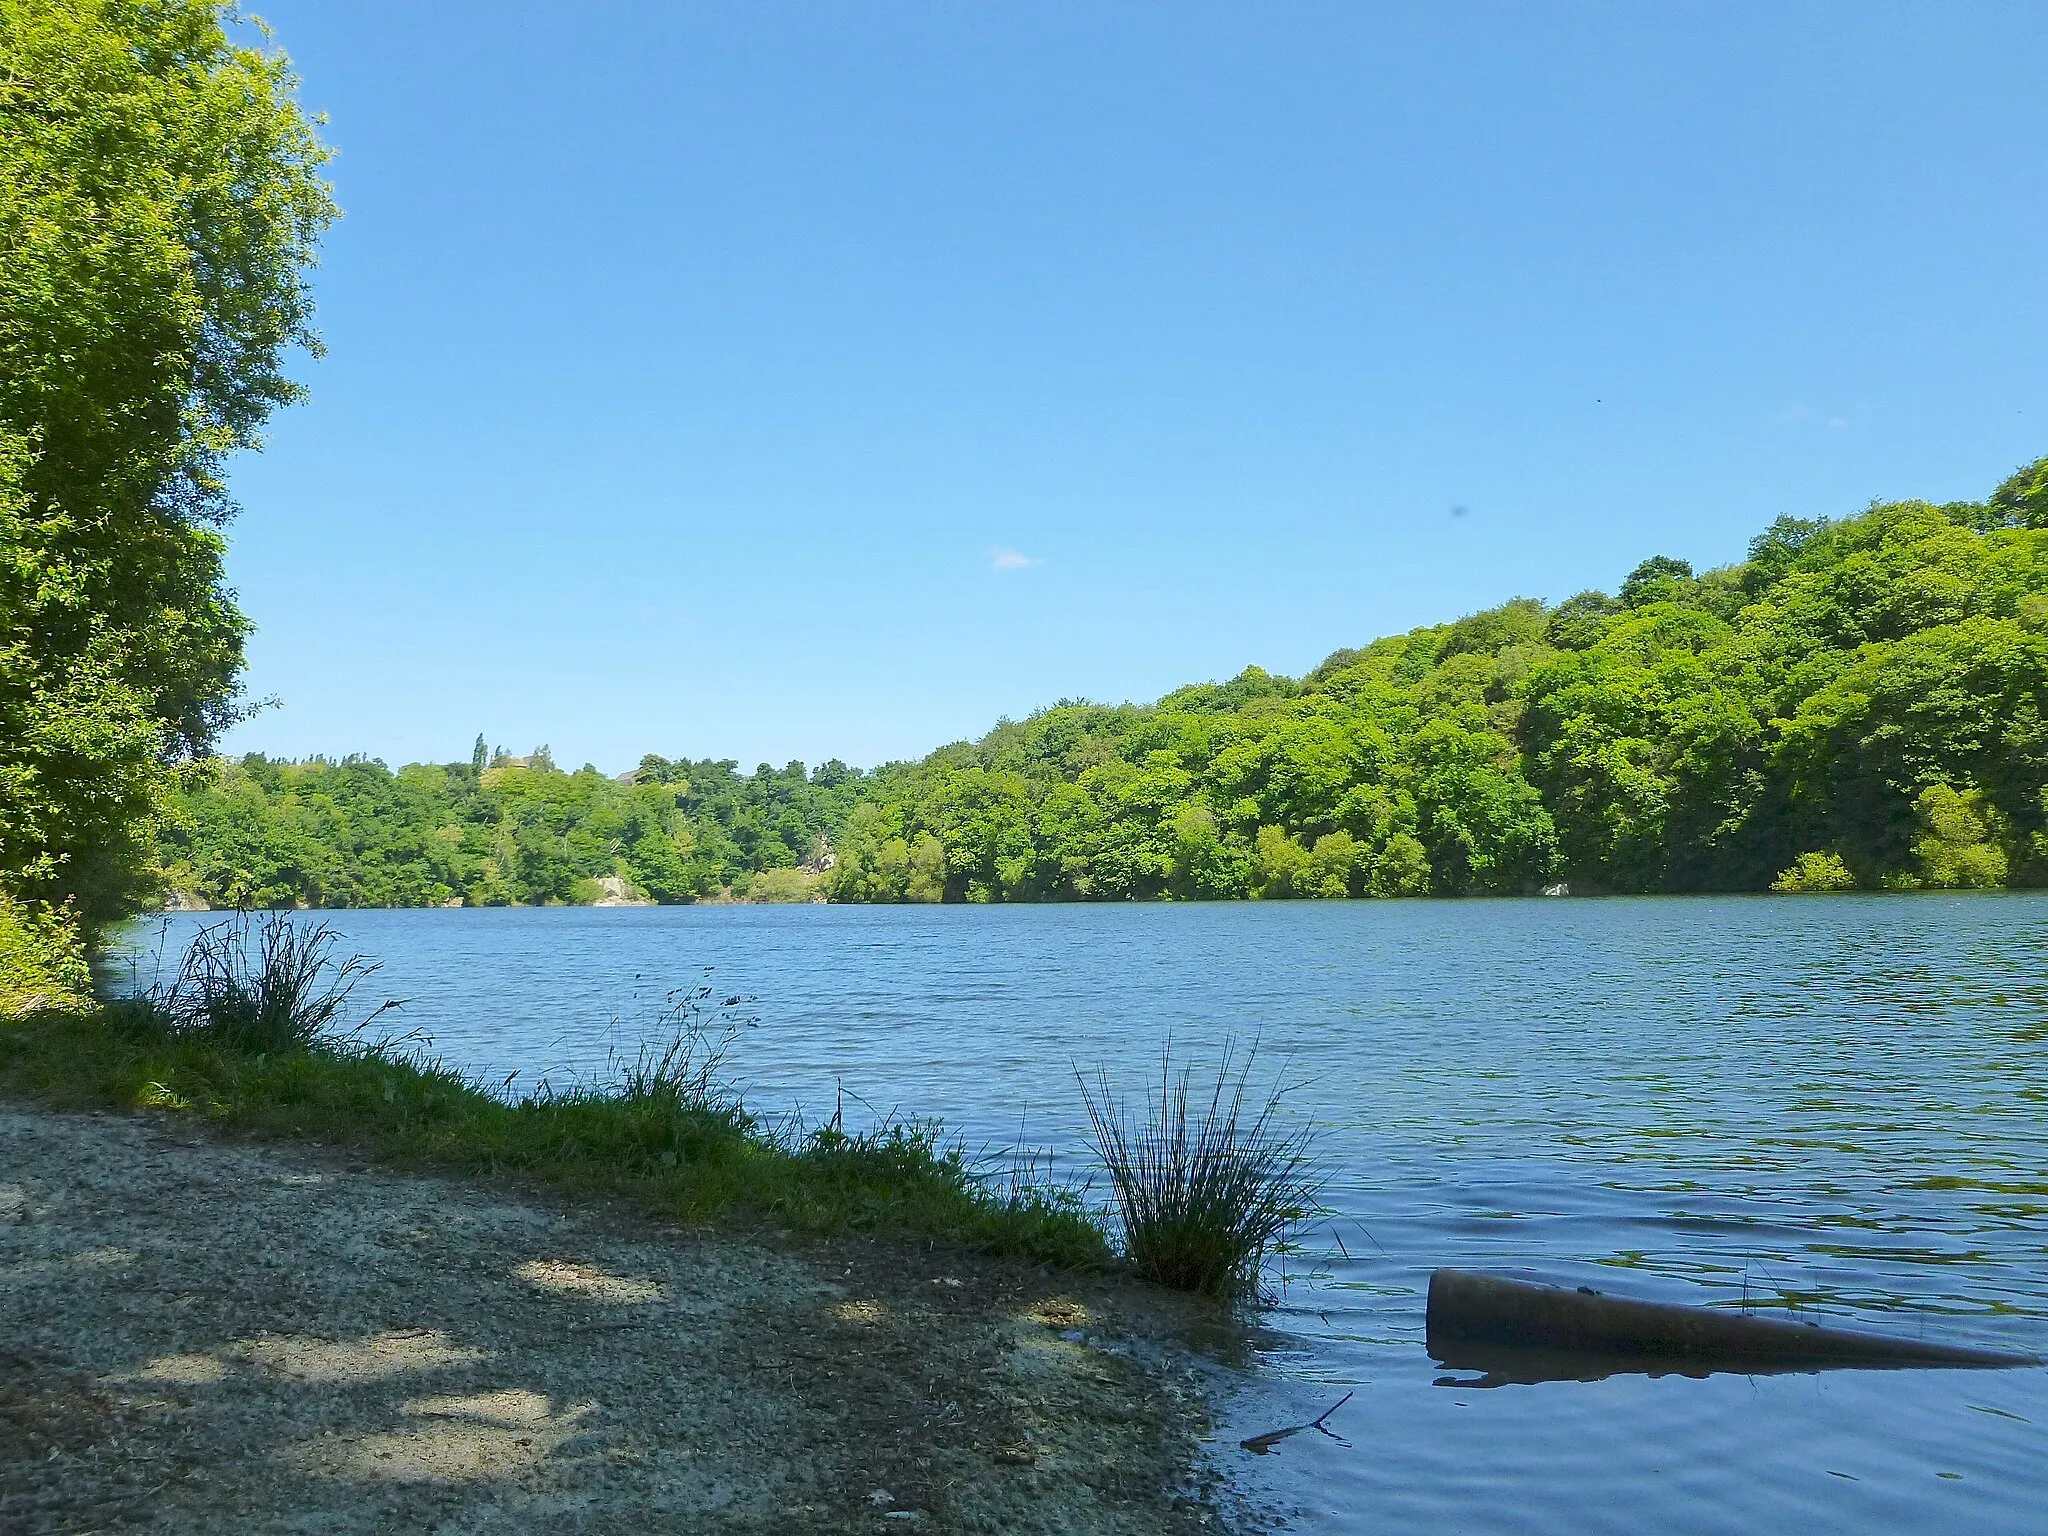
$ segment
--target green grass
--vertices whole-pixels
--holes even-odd
[[[158,1003],[138,999],[0,1020],[0,1091],[65,1109],[144,1109],[192,1119],[235,1135],[272,1139],[313,1138],[406,1170],[513,1177],[576,1197],[614,1199],[659,1217],[693,1224],[728,1217],[766,1220],[802,1232],[874,1231],[1060,1267],[1107,1268],[1116,1263],[1103,1226],[1072,1192],[1032,1182],[980,1178],[929,1124],[897,1125],[853,1136],[834,1125],[807,1131],[771,1128],[711,1088],[707,1061],[684,1044],[666,1057],[643,1058],[611,1085],[536,1094],[512,1104],[449,1070],[393,1051],[326,1039],[265,1050],[245,1020],[215,1028],[189,1018],[182,1026]]]
[[[193,1118],[233,1135],[317,1139],[404,1169],[505,1177],[557,1190],[572,1198],[615,1200],[681,1223],[752,1217],[804,1232],[874,1231],[1064,1268],[1117,1269],[1165,1287],[1225,1298],[1256,1292],[1261,1257],[1317,1205],[1308,1129],[1282,1130],[1278,1087],[1256,1111],[1246,1104],[1251,1058],[1236,1072],[1227,1049],[1205,1106],[1167,1047],[1148,1119],[1130,1118],[1102,1075],[1080,1087],[1120,1218],[1123,1254],[1113,1248],[1105,1218],[1022,1160],[1002,1179],[979,1175],[933,1123],[912,1121],[848,1135],[838,1115],[821,1128],[763,1123],[718,1081],[720,1062],[738,1027],[710,1025],[741,997],[712,1005],[709,985],[670,993],[660,1029],[670,1045],[618,1064],[608,1084],[540,1089],[515,1102],[366,1032],[391,1002],[349,1030],[341,1025],[355,988],[380,968],[362,956],[337,957],[337,936],[323,923],[239,913],[197,931],[172,977],[139,998],[49,1007],[0,1021],[0,1089],[62,1108],[125,1108]]]

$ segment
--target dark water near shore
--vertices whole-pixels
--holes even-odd
[[[601,1074],[609,1045],[631,1045],[667,989],[711,966],[717,991],[756,997],[732,1070],[758,1108],[827,1115],[842,1081],[849,1105],[941,1116],[973,1145],[1040,1142],[1071,1158],[1082,1126],[1071,1063],[1142,1087],[1167,1034],[1198,1060],[1251,1035],[1307,1085],[1290,1102],[1324,1129],[1337,1222],[1304,1235],[1219,1439],[1219,1459],[1307,1530],[1357,1532],[2041,1532],[2048,1523],[2048,1370],[1614,1378],[1477,1389],[1430,1362],[1422,1346],[1426,1274],[1445,1264],[1673,1301],[1800,1305],[1808,1317],[1957,1342],[2048,1353],[2048,896],[1979,896],[992,908],[708,908],[330,913],[350,947],[384,960],[376,997],[400,995],[441,1056],[481,1075]],[[1331,1422],[1349,1444],[1300,1435],[1262,1459],[1237,1450],[1239,1436],[1308,1418],[1353,1386],[1357,1395]],[[172,943],[201,918],[172,918]]]

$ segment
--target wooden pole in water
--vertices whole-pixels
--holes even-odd
[[[2036,1356],[1913,1341],[1849,1330],[1747,1316],[1716,1309],[1638,1301],[1439,1268],[1431,1276],[1426,1323],[1427,1346],[1432,1356],[1444,1360],[1461,1343],[1573,1352],[1612,1357],[1644,1357],[1738,1369],[1743,1366],[2008,1368],[2043,1364]]]

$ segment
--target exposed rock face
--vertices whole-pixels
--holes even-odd
[[[653,903],[636,895],[625,878],[617,874],[598,878],[597,883],[603,893],[593,905],[602,907],[645,906]]]

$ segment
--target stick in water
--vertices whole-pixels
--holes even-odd
[[[1310,1429],[1338,1439],[1334,1432],[1327,1429],[1325,1421],[1352,1398],[1354,1392],[1348,1392],[1318,1417],[1306,1423],[1261,1434],[1241,1441],[1241,1447],[1256,1454],[1267,1454],[1280,1441]]]

